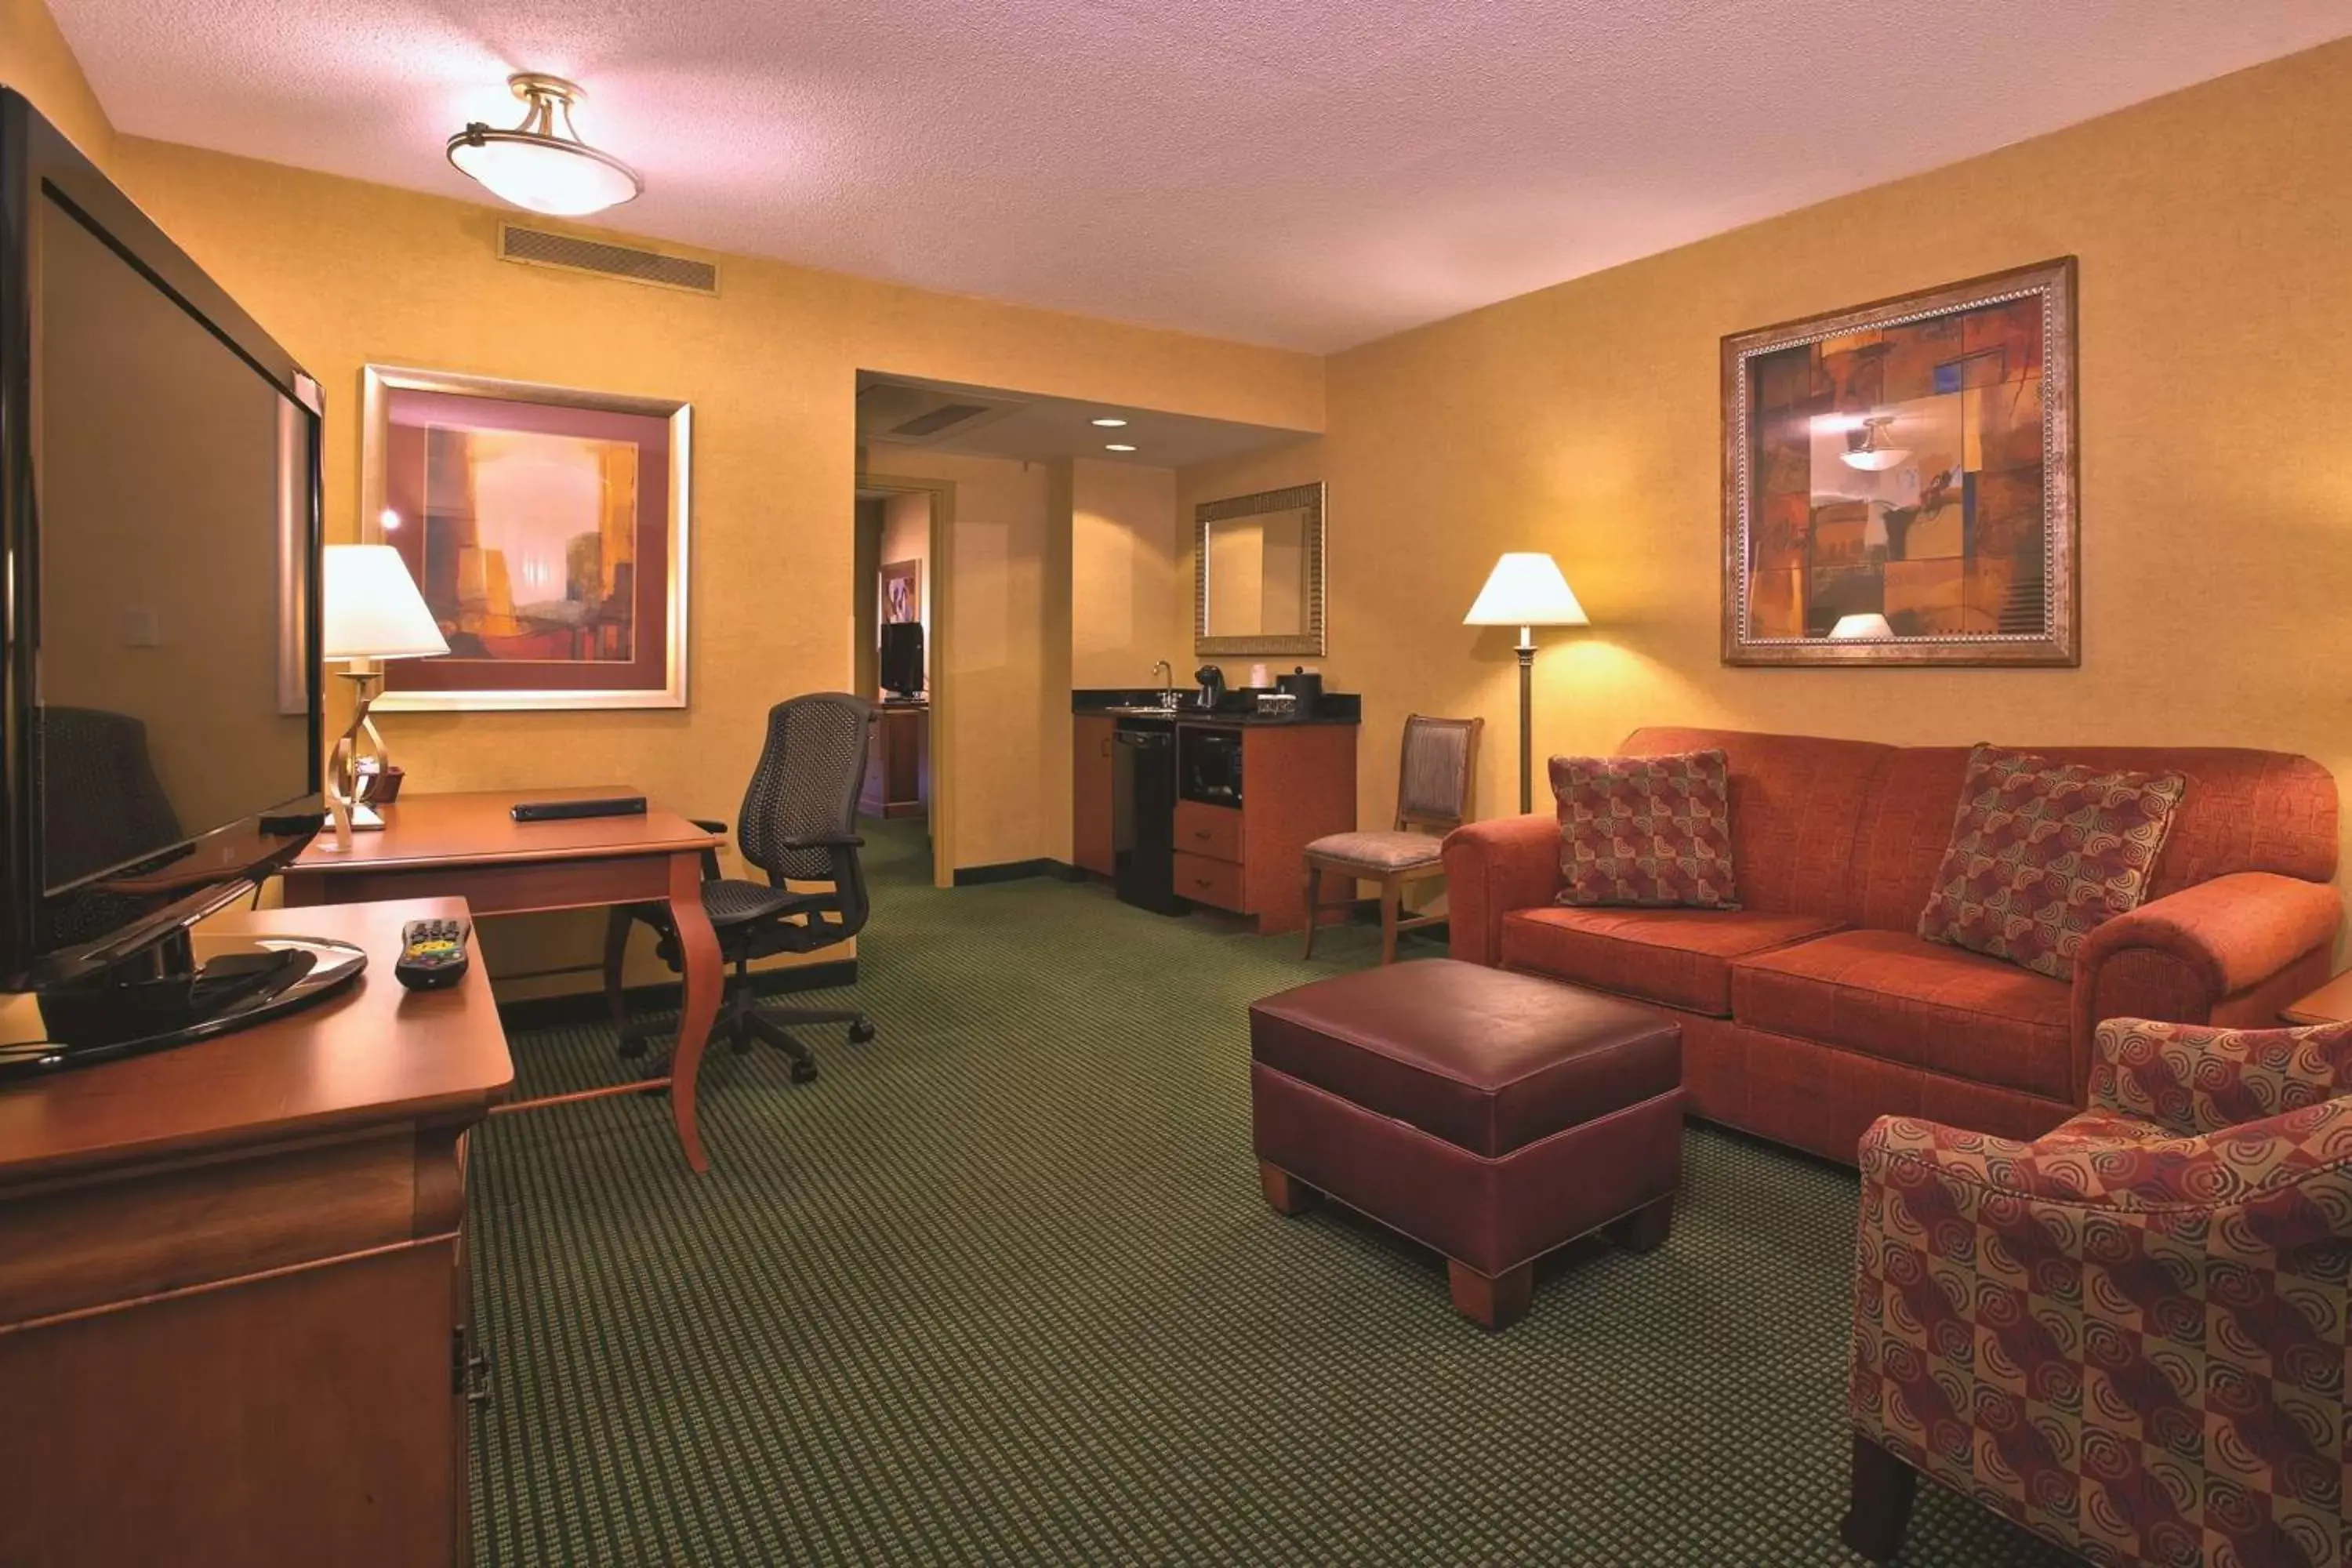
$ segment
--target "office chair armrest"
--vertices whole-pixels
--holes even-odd
[[[730,831],[730,824],[723,820],[691,818],[689,821],[697,827],[710,833],[724,835]]]

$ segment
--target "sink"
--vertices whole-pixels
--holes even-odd
[[[1103,713],[1124,717],[1137,717],[1172,718],[1177,716],[1175,710],[1164,709],[1156,705],[1146,706],[1133,705],[1114,705],[1098,710]]]

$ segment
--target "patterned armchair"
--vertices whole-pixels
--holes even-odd
[[[2099,1026],[2089,1110],[2030,1143],[1883,1117],[1864,1135],[1848,1412],[1855,1432],[1853,1504],[1841,1532],[1850,1547],[1880,1563],[1898,1549],[1919,1472],[2100,1564],[2331,1565],[2346,1562],[2347,1281],[2352,1273],[2352,1025],[2242,1031],[2116,1018]]]

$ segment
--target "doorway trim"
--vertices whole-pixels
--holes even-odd
[[[929,731],[929,745],[932,774],[929,817],[933,853],[933,885],[938,888],[952,887],[956,816],[954,795],[954,730],[950,721],[952,700],[949,661],[941,651],[952,647],[953,605],[951,542],[955,481],[871,473],[863,468],[863,449],[852,495],[859,490],[928,494],[930,499],[928,549],[929,563],[928,592],[934,632],[926,648]]]

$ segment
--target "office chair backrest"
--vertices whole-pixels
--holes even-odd
[[[871,702],[846,693],[816,693],[791,699],[771,709],[766,742],[744,798],[737,828],[737,847],[744,858],[777,883],[786,880],[835,883],[846,921],[855,908],[853,924],[862,924],[866,900],[854,844],[856,815],[868,755],[868,730],[877,710]]]

